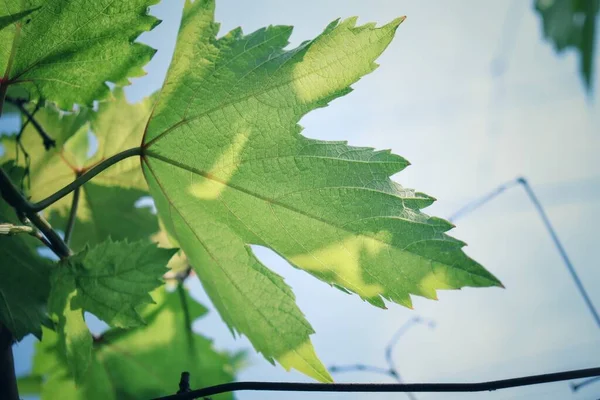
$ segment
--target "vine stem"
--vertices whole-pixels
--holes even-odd
[[[0,374],[0,398],[8,400],[19,400],[19,397],[17,383],[14,366],[14,359],[12,351],[12,347],[13,337],[10,331],[0,323],[0,371],[3,371]]]
[[[54,231],[48,222],[35,211],[32,210],[29,203],[14,185],[10,178],[2,168],[0,168],[0,193],[7,202],[20,213],[25,215],[30,221],[34,225],[38,228],[46,238],[51,246],[51,250],[60,258],[64,258],[72,255],[72,251],[68,247],[61,237]]]
[[[41,211],[64,197],[83,185],[88,181],[111,166],[127,158],[134,156],[143,156],[143,147],[135,147],[116,154],[104,160],[88,170],[75,179],[75,180],[50,196],[34,204],[28,203],[27,207],[31,211]]]
[[[28,111],[24,105],[24,102],[18,99],[14,99],[7,96],[6,101],[18,107],[22,114],[26,116],[28,121],[31,121],[36,130],[43,140],[43,144],[46,150],[48,150],[56,146],[56,142],[46,131],[39,123],[34,117],[33,114]]]
[[[81,187],[77,187],[73,193],[73,197],[70,211],[64,235],[64,241],[68,246],[71,238],[76,219],[80,195]]]

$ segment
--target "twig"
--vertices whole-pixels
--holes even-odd
[[[26,216],[36,228],[40,230],[47,239],[53,251],[58,257],[63,258],[70,256],[72,252],[61,238],[52,228],[48,222],[34,211],[32,211],[28,202],[14,185],[4,170],[0,167],[0,193],[7,203],[18,211]]]
[[[22,143],[22,136],[26,128],[31,121],[31,119],[38,111],[42,102],[38,102],[34,110],[31,114],[31,118],[27,118],[22,125],[20,130],[16,137],[16,144],[15,142],[16,150],[15,165],[19,165],[19,151],[20,149],[23,153],[25,160],[24,178],[21,180],[20,185],[22,192],[24,189],[24,182],[26,177],[28,181],[28,187],[30,187],[31,181],[29,174],[30,172],[30,158],[29,154],[25,148]]]
[[[189,274],[189,272],[178,279],[177,290],[182,308],[184,316],[184,329],[186,333],[186,337],[192,358],[196,357],[195,347],[193,338],[192,323],[191,315],[186,297],[185,289],[183,283]],[[188,271],[190,270],[188,267]]]
[[[430,320],[425,320],[418,316],[415,316],[404,323],[393,335],[385,349],[385,358],[389,368],[384,368],[370,365],[360,364],[338,366],[334,365],[329,368],[330,372],[335,373],[339,373],[357,371],[363,371],[386,375],[396,380],[397,382],[402,383],[402,378],[397,367],[394,362],[392,357],[394,348],[402,336],[413,326],[417,324],[426,324],[432,329],[436,324]],[[412,400],[416,400],[416,396],[409,392],[404,393]]]
[[[75,223],[76,222],[76,218],[78,207],[81,187],[77,187],[73,193],[73,197],[70,211],[67,223],[64,234],[64,242],[68,245],[70,241]]]
[[[570,259],[548,217],[542,205],[529,184],[523,176],[499,186],[484,196],[466,205],[453,214],[448,220],[453,221],[461,217],[469,214],[490,201],[508,189],[517,186],[522,186],[536,210],[552,240],[581,295],[596,324],[600,329],[600,316],[587,292]]]
[[[377,393],[428,392],[478,392],[491,391],[509,388],[598,376],[600,376],[600,367],[594,368],[560,372],[484,382],[466,383],[419,383],[407,384],[399,383],[385,384],[363,383],[340,383],[336,384],[326,383],[263,382],[235,382],[218,385],[183,393],[152,399],[155,400],[190,400],[212,395],[237,391],[255,390],[260,391],[311,392],[350,392]]]
[[[106,169],[120,161],[129,157],[142,155],[142,147],[136,147],[116,154],[104,160],[88,170],[69,184],[50,196],[34,204],[27,204],[31,211],[41,211],[70,193]]]
[[[584,387],[590,384],[600,381],[600,376],[595,376],[597,377],[589,378],[579,383],[571,383],[571,388],[573,392],[575,392]]]
[[[6,101],[18,107],[21,112],[29,119],[42,139],[45,149],[48,150],[56,146],[56,142],[45,130],[29,112],[24,105],[24,100],[19,99],[15,99],[7,96]]]

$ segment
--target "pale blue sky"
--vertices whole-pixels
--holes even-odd
[[[346,139],[352,144],[391,149],[409,160],[413,165],[395,177],[400,184],[434,195],[439,201],[425,211],[446,217],[465,203],[508,180],[521,175],[528,178],[544,204],[594,302],[600,306],[600,270],[594,250],[599,246],[596,227],[600,225],[600,107],[585,97],[577,70],[575,53],[557,57],[550,46],[541,40],[541,26],[530,1],[514,0],[497,1],[307,0],[301,2],[217,0],[217,19],[222,22],[222,33],[241,25],[247,33],[268,24],[295,25],[292,46],[315,36],[334,18],[359,15],[359,21],[384,23],[400,15],[408,15],[386,53],[379,60],[381,67],[355,85],[355,92],[303,118],[306,136],[329,140]],[[521,189],[516,189],[459,222],[452,234],[470,244],[466,250],[504,282],[506,289],[470,289],[441,293],[437,302],[414,298],[415,312],[390,303],[388,310],[380,310],[330,287],[293,268],[268,250],[256,249],[262,260],[285,278],[295,291],[299,305],[317,332],[312,340],[326,365],[362,362],[384,366],[384,347],[390,336],[406,320],[418,314],[437,321],[435,330],[417,326],[401,340],[394,357],[406,381],[475,381],[598,366],[600,361],[600,330],[594,323],[535,212]],[[166,0],[151,11],[165,22],[141,39],[159,50],[144,76],[126,91],[132,102],[159,89],[172,53],[182,0]],[[600,383],[571,396],[568,383],[559,383],[478,395],[418,395],[418,399],[510,399],[515,398],[598,399]],[[196,329],[214,338],[217,347],[223,349],[251,348],[247,339],[234,340],[216,312],[197,322]],[[238,376],[240,380],[308,380],[299,374],[273,367],[251,351],[250,366]],[[240,393],[238,399],[363,399],[367,395]],[[31,339],[15,348],[19,372],[28,370]],[[340,381],[386,381],[385,377],[362,372],[335,376]],[[492,78],[490,64],[500,55],[509,69],[501,78]],[[205,304],[210,304],[198,283],[191,283],[195,295]],[[374,399],[397,399],[402,395],[368,395]],[[596,77],[600,73],[597,50]]]

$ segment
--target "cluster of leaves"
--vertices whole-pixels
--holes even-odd
[[[27,195],[36,203],[120,152],[137,147],[141,157],[124,159],[43,211],[55,228],[73,231],[71,247],[77,253],[52,263],[37,256],[33,237],[0,237],[1,273],[10,278],[0,283],[0,320],[19,339],[28,333],[43,334],[28,384],[44,381],[44,393],[73,393],[74,397],[102,393],[102,398],[147,396],[171,391],[177,374],[187,368],[210,382],[232,379],[238,357],[214,352],[206,339],[190,334],[190,322],[172,295],[158,288],[167,264],[176,270],[190,264],[231,332],[244,334],[265,358],[325,382],[332,379],[316,355],[309,337],[314,331],[296,304],[292,289],[254,255],[250,245],[264,245],[323,282],[385,309],[385,299],[411,308],[411,294],[436,299],[436,289],[501,286],[500,281],[462,251],[463,243],[445,234],[453,225],[420,212],[435,199],[393,182],[390,177],[410,164],[391,152],[349,146],[344,142],[326,142],[303,137],[298,122],[305,114],[351,91],[350,85],[376,68],[375,60],[391,42],[401,18],[379,28],[372,24],[356,26],[356,18],[332,22],[317,38],[285,51],[293,28],[273,25],[245,36],[239,28],[217,38],[219,26],[214,20],[214,0],[186,1],[173,60],[161,91],[137,104],[129,104],[119,86],[110,94],[104,82],[120,85],[139,73],[154,51],[132,40],[157,24],[146,10],[155,0],[116,1],[29,0],[25,6],[0,5],[0,41],[13,44],[0,50],[0,68],[6,71],[0,83],[0,100],[18,97],[28,102],[23,108],[37,120],[35,126],[24,116],[24,129],[16,136],[2,138],[3,160],[27,171]],[[113,328],[94,342],[82,317],[86,310],[108,323]],[[155,201],[161,223],[150,210],[134,206],[139,198],[149,193]],[[38,136],[39,126],[52,135],[57,146],[46,151]],[[36,281],[35,297],[16,288]],[[178,258],[172,258],[175,251],[157,247],[157,242],[182,248]],[[17,220],[5,203],[1,219]],[[97,137],[97,151],[90,155],[90,135]],[[84,107],[110,97],[95,110]],[[192,301],[194,318],[204,313]],[[80,105],[77,111],[63,112],[75,103]],[[29,157],[18,157],[23,148]]]
[[[568,49],[575,49],[579,52],[580,64],[580,72],[587,90],[591,92],[593,81],[596,22],[600,6],[600,0],[535,0],[535,8],[542,18],[544,36],[553,44],[557,52],[562,52]]]

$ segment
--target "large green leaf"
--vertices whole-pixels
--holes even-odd
[[[154,50],[147,46],[133,41],[142,33],[153,29],[160,21],[148,14],[147,9],[159,0],[131,0],[127,1],[99,0],[72,1],[68,0],[25,0],[21,1],[7,1],[0,3],[0,16],[5,19],[35,8],[27,17],[27,23],[19,22],[7,25],[0,32],[0,73],[2,77],[0,84],[0,104],[4,98],[4,93],[9,87],[18,85],[28,93],[31,99],[42,98],[56,102],[63,109],[71,108],[75,103],[89,105],[95,100],[100,100],[109,96],[109,89],[105,82],[127,83],[127,78],[144,75],[142,68],[153,56]]]
[[[77,399],[146,399],[175,393],[181,372],[190,371],[192,387],[202,387],[232,381],[237,367],[236,360],[240,357],[214,351],[211,341],[192,332],[183,310],[187,307],[191,321],[205,314],[206,310],[186,294],[182,296],[159,289],[152,294],[157,304],[147,306],[142,313],[148,325],[131,330],[110,330],[96,340],[91,364],[82,383],[76,386],[68,371],[64,357],[60,354],[58,337],[53,331],[44,330],[44,341],[37,345],[32,375],[22,383],[45,381],[40,388],[43,399],[61,398],[66,400]],[[232,395],[223,395],[214,399],[232,399]],[[192,344],[187,340],[191,332]],[[180,301],[187,301],[184,308]]]
[[[557,52],[561,52],[568,49],[575,49],[579,52],[580,64],[580,72],[588,92],[592,89],[594,66],[594,52],[596,24],[597,15],[600,8],[600,0],[535,0],[535,8],[542,18],[544,35],[546,39],[552,42]]]
[[[41,258],[37,253],[36,249],[42,243],[34,237],[23,234],[12,236],[0,235],[0,322],[10,330],[17,341],[22,339],[26,334],[33,333],[40,338],[41,332],[41,325],[45,318],[46,303],[49,292],[49,276],[51,265],[51,261]],[[20,224],[12,208],[0,197],[0,223],[7,223]]]
[[[244,36],[239,28],[217,39],[218,25],[213,22],[214,0],[187,1],[173,61],[144,135],[143,170],[167,230],[182,247],[219,312],[231,329],[246,335],[257,349],[269,360],[277,360],[287,369],[292,367],[323,381],[332,379],[315,355],[309,336],[314,332],[296,305],[292,291],[281,278],[261,264],[249,246],[254,244],[271,248],[294,265],[324,281],[357,294],[373,304],[384,308],[383,298],[411,307],[410,293],[436,299],[436,289],[500,286],[499,280],[462,252],[463,243],[446,235],[452,224],[419,212],[433,202],[433,198],[395,184],[388,178],[408,165],[406,160],[387,151],[347,146],[345,142],[324,142],[303,137],[298,122],[310,110],[326,106],[330,101],[351,91],[350,85],[376,68],[374,61],[390,43],[402,18],[378,28],[373,23],[356,27],[356,18],[331,23],[320,36],[291,50],[285,50],[292,27],[272,26]]]
[[[128,104],[122,89],[115,89],[113,100],[101,103],[97,112],[83,111],[77,114],[65,115],[50,107],[41,108],[35,116],[39,123],[56,141],[56,147],[46,151],[34,127],[29,123],[22,135],[22,144],[31,157],[30,174],[31,186],[29,192],[33,201],[38,201],[52,194],[68,184],[79,174],[105,159],[119,152],[140,145],[144,125],[151,110],[152,100],[146,99],[136,104]],[[116,240],[131,240],[146,239],[159,230],[157,217],[147,208],[137,208],[134,203],[142,197],[149,194],[139,166],[139,160],[129,158],[113,166],[86,184],[81,189],[79,205],[70,246],[75,251],[83,249],[86,244],[95,245],[109,238]],[[73,195],[69,195],[45,210],[48,214],[51,225],[58,229],[65,229],[69,216]],[[16,137],[0,138],[5,152],[3,159],[17,159]],[[88,155],[89,148],[88,135],[90,129],[98,140],[97,150],[92,156]],[[20,166],[26,167],[24,157],[19,155]]]

